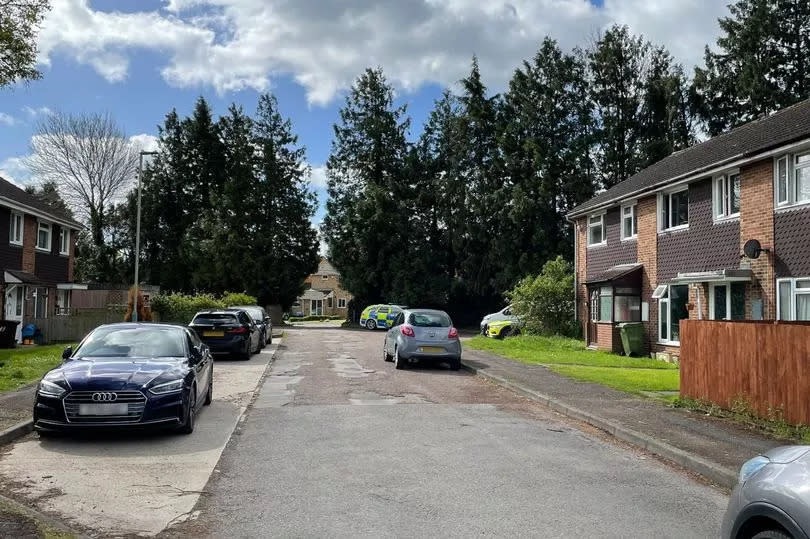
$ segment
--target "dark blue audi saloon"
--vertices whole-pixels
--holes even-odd
[[[193,331],[183,326],[139,323],[121,323],[101,326],[92,331],[73,351],[70,347],[64,351],[62,365],[48,372],[40,382],[37,390],[33,415],[35,429],[42,433],[80,429],[94,429],[106,427],[170,427],[187,434],[193,432],[196,414],[201,407],[211,403],[213,388],[213,359],[208,348]]]

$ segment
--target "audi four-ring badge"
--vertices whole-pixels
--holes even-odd
[[[191,433],[194,429],[197,414],[203,406],[211,403],[213,392],[213,358],[208,348],[194,331],[182,326],[155,324],[120,323],[101,326],[92,331],[75,349],[69,348],[64,351],[62,365],[48,372],[40,382],[37,389],[33,415],[35,429],[44,435],[57,431],[112,428],[172,428],[184,433]]]

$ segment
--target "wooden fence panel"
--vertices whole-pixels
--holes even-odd
[[[33,318],[25,320],[25,324],[33,323],[39,328],[46,343],[63,342],[77,342],[99,325],[123,321],[124,313],[107,309],[103,310],[82,312],[65,316],[54,316],[47,318]]]
[[[707,400],[728,409],[736,399],[745,399],[763,418],[779,410],[790,423],[810,425],[810,322],[776,322],[683,320],[681,324],[681,397]]]

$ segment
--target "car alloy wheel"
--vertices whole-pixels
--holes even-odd
[[[377,325],[376,326],[376,321],[372,319],[369,319],[366,324],[367,329],[372,330],[376,329]]]
[[[398,349],[395,349],[394,358],[395,368],[399,370],[401,370],[405,369],[407,362],[406,360],[401,357],[398,351]]]
[[[213,399],[213,368],[210,377],[208,387],[205,400],[204,401],[204,405],[207,405],[206,406],[211,404]]]
[[[385,346],[383,348],[383,357],[384,361],[389,362],[393,361],[393,359],[391,355],[387,353]]]
[[[186,415],[184,423],[179,430],[182,434],[189,434],[193,433],[195,425],[196,392],[196,384],[190,390],[188,405],[186,411]]]

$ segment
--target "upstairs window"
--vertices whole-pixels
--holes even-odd
[[[23,215],[12,211],[10,219],[10,228],[9,243],[16,245],[23,245]]]
[[[781,206],[810,202],[810,151],[798,154],[782,156],[776,160],[774,172],[774,186],[776,197],[776,205]]]
[[[37,243],[36,245],[37,249],[45,251],[51,251],[51,228],[52,230],[51,223],[39,222],[38,227]]]
[[[637,218],[637,204],[630,204],[632,205],[623,206],[621,210],[621,236],[622,240],[637,238],[638,229]]]
[[[659,229],[663,231],[688,227],[689,220],[688,198],[688,188],[683,189],[675,192],[666,193],[660,196],[659,201],[659,206],[660,210],[659,215]]]
[[[69,255],[70,243],[70,230],[62,227],[60,229],[60,242],[59,240],[60,248],[60,254],[65,255]]]
[[[714,203],[714,215],[715,219],[719,220],[738,217],[740,212],[740,177],[739,172],[721,176],[715,179],[713,195]]]
[[[594,246],[601,245],[606,243],[606,236],[604,228],[604,214],[597,215],[591,216],[588,219],[588,223],[587,242],[588,246]]]

